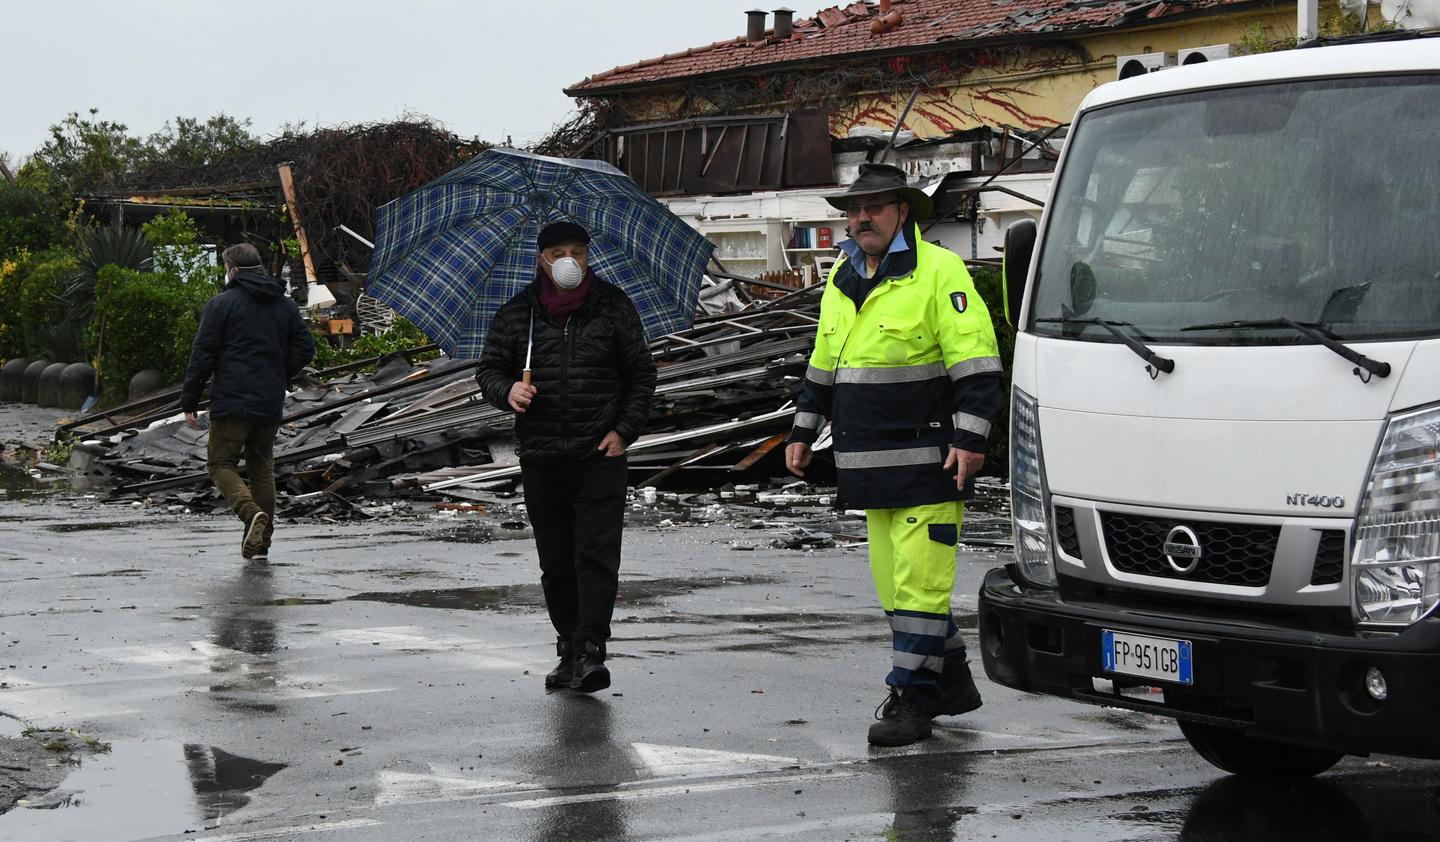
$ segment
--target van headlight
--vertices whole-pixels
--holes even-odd
[[[1049,518],[1049,499],[1038,421],[1038,407],[1035,399],[1015,388],[1012,395],[1010,453],[1011,496],[1015,551],[1021,574],[1029,583],[1053,587],[1057,582],[1053,556]]]
[[[1359,624],[1377,626],[1407,626],[1427,616],[1440,604],[1440,406],[1390,417],[1380,445],[1357,520],[1352,555],[1355,618]]]

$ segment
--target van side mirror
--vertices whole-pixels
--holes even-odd
[[[1002,279],[1004,290],[1005,313],[1007,321],[1014,328],[1019,317],[1024,298],[1026,282],[1037,236],[1037,225],[1033,219],[1022,219],[1009,226],[1005,232],[1002,266]]]

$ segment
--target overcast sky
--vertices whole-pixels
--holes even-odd
[[[411,111],[437,119],[459,135],[502,143],[508,134],[520,145],[539,139],[574,110],[561,88],[612,67],[744,34],[746,9],[781,7],[752,0],[368,0],[128,0],[122,2],[22,0],[5,6],[0,67],[4,96],[0,101],[0,150],[18,161],[43,144],[49,127],[70,112],[99,108],[101,117],[125,123],[133,134],[148,135],[177,115],[202,118],[221,112],[252,120],[252,131],[266,137],[287,122],[305,121],[309,126],[390,120]],[[814,14],[820,4],[790,3],[799,18]]]

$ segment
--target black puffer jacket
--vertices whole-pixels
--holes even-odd
[[[638,313],[629,297],[621,290],[596,278],[581,308],[570,316],[564,328],[548,316],[539,299],[538,279],[499,308],[487,336],[476,378],[486,399],[497,408],[512,412],[508,399],[511,388],[522,377],[532,312],[534,316],[534,334],[531,358],[532,383],[538,391],[528,410],[515,416],[519,457],[541,461],[567,461],[597,456],[596,446],[609,431],[615,430],[628,445],[639,436],[651,409],[657,374]]]
[[[212,416],[239,416],[259,421],[278,422],[282,417],[288,381],[314,358],[314,343],[295,303],[285,295],[284,284],[259,270],[239,271],[226,290],[207,302],[191,353],[181,397],[182,411],[195,412],[204,388],[210,382],[210,411]]]

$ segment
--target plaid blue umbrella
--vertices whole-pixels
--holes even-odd
[[[543,226],[563,219],[583,225],[592,237],[589,264],[598,277],[625,290],[633,300],[651,339],[692,325],[702,276],[715,246],[612,166],[601,161],[560,159],[495,147],[422,187],[381,207],[377,213],[375,246],[366,291],[420,327],[453,358],[478,358],[489,323],[499,306],[528,285],[536,275],[536,237]]]

